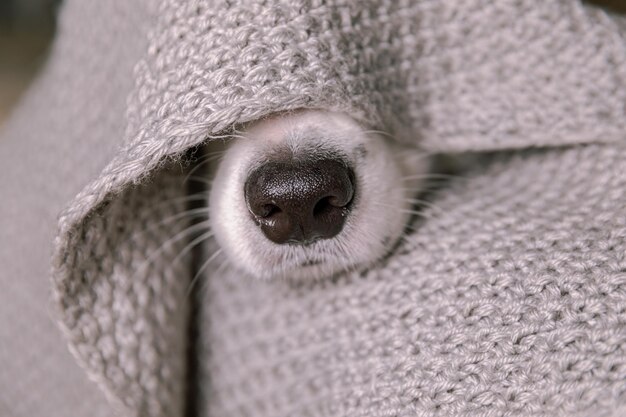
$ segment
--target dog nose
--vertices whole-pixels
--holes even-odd
[[[245,184],[245,197],[249,210],[267,238],[278,244],[309,244],[319,239],[327,239],[337,235],[342,229],[350,210],[355,191],[354,172],[338,159],[321,159],[321,160],[285,162],[274,161],[265,163],[250,174]]]

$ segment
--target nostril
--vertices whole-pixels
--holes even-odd
[[[244,194],[249,211],[265,235],[274,243],[296,243],[307,244],[321,238],[330,238],[336,235],[342,230],[346,217],[350,210],[355,190],[354,173],[343,161],[336,159],[313,159],[304,161],[272,161],[261,166],[251,173],[245,183]]]
[[[328,211],[329,207],[331,207],[328,196],[319,201],[315,206],[313,212],[314,217],[316,217],[323,213],[323,212]]]
[[[323,215],[337,208],[343,207],[339,203],[339,199],[330,196],[322,199],[315,205],[313,212],[313,217],[318,217]]]
[[[266,204],[264,205],[263,205],[259,214],[258,215],[263,218],[268,218],[273,216],[283,211],[277,206],[273,204]]]

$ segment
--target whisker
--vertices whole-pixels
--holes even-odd
[[[144,229],[135,231],[129,236],[128,240],[144,235],[149,232],[155,230],[161,226],[174,221],[182,219],[192,219],[204,215],[208,214],[208,208],[206,207],[199,208],[187,210],[165,218],[151,225]],[[147,214],[153,213],[155,211],[148,211],[145,216],[148,217]]]
[[[213,160],[221,158],[221,157],[227,153],[227,150],[221,150],[223,151],[218,151],[210,152],[200,157],[197,158],[192,162],[197,164],[206,162],[208,160]]]
[[[196,181],[204,184],[211,185],[213,181],[214,180],[209,180],[203,177],[194,176],[190,176],[187,180]]]
[[[222,259],[222,263],[217,268],[211,275],[214,276],[219,277],[222,272],[228,265],[228,258],[224,256]],[[205,290],[208,280],[199,280],[198,278],[199,286],[198,290],[201,294]],[[189,293],[191,294],[191,289],[190,287]]]
[[[210,256],[208,260],[204,262],[190,282],[189,286],[186,292],[185,298],[189,297],[193,288],[193,287],[200,277],[205,269],[209,266],[209,264],[221,254],[222,250],[223,249],[219,248]]]
[[[439,206],[429,201],[417,198],[410,198],[408,199],[404,199],[404,201],[410,202],[416,204],[430,208],[434,209],[439,212],[441,213],[445,213],[445,210],[444,210]]]
[[[195,172],[203,166],[213,161],[221,159],[226,152],[227,151],[221,151],[217,152],[214,152],[207,156],[200,159],[196,164],[189,172],[183,180],[183,183],[186,183],[193,174]]]
[[[282,277],[283,281],[286,281],[287,279],[287,270],[285,264],[285,262],[284,261],[281,265],[282,273]],[[293,258],[292,255],[291,258]]]
[[[205,159],[213,157],[217,155],[222,155],[226,153],[228,149],[224,149],[222,150],[218,150],[207,152],[206,152],[202,155],[196,158],[194,162],[199,162],[205,160]]]
[[[190,226],[186,228],[179,232],[171,238],[165,241],[145,259],[145,260],[135,271],[136,274],[142,269],[147,267],[155,260],[157,256],[161,254],[166,247],[171,244],[184,238],[188,235],[204,228],[208,228],[208,221],[203,221]]]
[[[419,186],[414,188],[412,187],[397,187],[397,190],[399,190],[405,193],[413,196],[416,195],[426,195],[427,190],[429,195],[432,195],[434,191],[438,190],[438,188]]]
[[[152,210],[146,210],[147,213],[153,213],[155,210],[154,209],[169,205],[173,205],[175,203],[180,203],[194,201],[203,200],[207,198],[208,194],[206,191],[190,194],[180,197],[176,197],[168,199],[162,200],[158,203],[149,207]]]
[[[429,216],[422,211],[409,209],[400,209],[399,212],[415,215],[426,218],[432,218],[432,216]]]
[[[172,263],[176,263],[179,260],[194,247],[200,243],[212,237],[215,234],[210,230],[202,234],[194,239],[182,249],[180,253],[172,260]]]
[[[434,217],[432,216],[420,211],[413,210],[407,209],[403,209],[391,204],[388,204],[380,202],[374,202],[373,204],[377,206],[394,209],[393,210],[397,213],[405,213],[413,215],[416,215],[423,218],[430,219]]]
[[[339,245],[340,251],[341,253],[342,251],[342,259],[349,259],[349,251],[344,241]],[[351,270],[350,269],[350,265],[346,262],[341,262],[340,266],[343,270],[343,272],[346,276],[350,274]]]
[[[209,212],[208,207],[200,207],[183,211],[171,216],[164,218],[155,225],[161,225],[177,219],[188,217],[191,218],[201,214],[208,214]]]

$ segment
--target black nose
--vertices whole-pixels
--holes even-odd
[[[285,243],[308,244],[320,239],[330,238],[338,234],[342,229],[349,212],[355,189],[353,171],[339,160],[333,159],[294,162],[268,162],[252,172],[245,183],[245,196],[248,208],[266,236],[272,241],[280,244]]]

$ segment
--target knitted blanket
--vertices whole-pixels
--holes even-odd
[[[160,0],[89,2],[70,0],[63,9],[59,35],[46,70],[17,111],[0,141],[1,190],[9,197],[0,207],[0,261],[2,265],[0,303],[0,412],[13,416],[93,416],[117,414],[127,416],[528,416],[620,416],[626,407],[626,22],[576,0],[433,1],[349,0]],[[175,238],[189,225],[174,218],[185,209],[183,155],[203,142],[226,135],[242,123],[302,107],[346,112],[369,128],[383,130],[396,140],[438,153],[480,152],[485,155],[463,177],[451,181],[433,196],[433,203],[391,256],[369,269],[315,282],[256,281],[227,266],[207,273],[199,287],[198,335],[189,337],[191,262],[180,254],[188,242]],[[45,312],[47,255],[54,235],[52,316],[62,325],[63,342]],[[54,217],[63,207],[57,231],[53,232]]]

